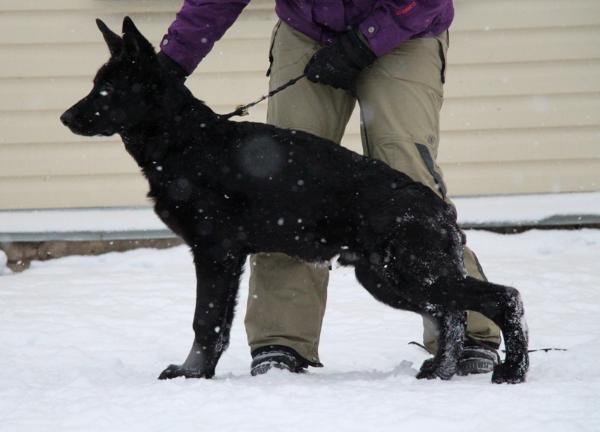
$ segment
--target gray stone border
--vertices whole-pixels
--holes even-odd
[[[70,241],[60,240],[5,242],[0,242],[0,249],[7,254],[7,265],[12,271],[19,272],[28,269],[32,261],[37,260],[43,261],[73,255],[98,255],[110,252],[120,252],[140,248],[149,248],[162,249],[176,246],[182,244],[182,240],[174,237],[172,233],[170,238],[146,239],[90,240]]]

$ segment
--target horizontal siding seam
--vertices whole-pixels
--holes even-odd
[[[518,159],[496,160],[466,161],[461,161],[457,162],[447,161],[441,163],[442,167],[478,167],[492,165],[496,166],[501,165],[506,167],[519,165],[554,166],[564,164],[575,164],[596,165],[600,164],[600,156],[598,157],[574,158],[566,157],[562,159]],[[88,174],[84,173],[62,174],[43,174],[10,176],[0,177],[0,186],[4,181],[35,180],[47,181],[60,180],[77,177],[91,180],[104,178],[108,179],[121,178],[132,178],[145,180],[140,171],[129,171],[125,172],[103,172]]]
[[[453,96],[444,98],[445,103],[449,101],[456,103],[466,102],[475,103],[478,101],[490,100],[491,101],[516,99],[539,98],[566,98],[568,97],[575,98],[583,96],[588,97],[591,99],[600,98],[600,89],[599,91],[589,92],[546,93],[524,94],[496,95]],[[0,114],[27,114],[31,113],[48,114],[57,114],[57,119],[64,109],[45,109],[23,110],[0,110]],[[209,104],[210,108],[216,111],[226,111],[236,104]],[[260,107],[258,111],[264,111],[266,107]]]

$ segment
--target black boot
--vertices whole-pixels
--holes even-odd
[[[282,369],[294,373],[303,373],[309,366],[322,367],[321,363],[310,362],[302,357],[294,350],[288,347],[277,345],[271,345],[256,349],[252,352],[251,375],[253,376],[265,374],[272,368]]]
[[[458,363],[457,375],[464,375],[488,373],[492,372],[495,366],[500,363],[500,357],[496,349],[498,348],[486,343],[468,338],[465,339],[463,352]]]

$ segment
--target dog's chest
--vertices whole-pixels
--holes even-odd
[[[209,222],[214,225],[214,221],[222,221],[230,219],[233,207],[232,197],[226,193],[220,191],[182,173],[178,176],[158,175],[148,175],[150,189],[148,195],[154,202],[155,212],[164,223],[177,234],[186,238],[190,236],[189,231],[198,231],[196,225]]]

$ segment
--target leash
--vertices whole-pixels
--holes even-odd
[[[560,351],[567,351],[567,349],[561,348],[541,348],[539,349],[534,349],[528,350],[528,353],[539,352]],[[419,347],[428,352],[427,348],[423,345],[417,342],[413,341],[412,341],[407,344],[411,345],[415,345]],[[483,344],[481,344],[481,346],[486,346]],[[502,350],[502,352],[507,352],[504,350]],[[473,341],[476,342],[478,341]]]
[[[289,87],[294,84],[301,79],[305,77],[304,73],[299,76],[288,81],[288,82],[264,95],[257,100],[248,104],[238,106],[233,112],[219,116],[223,119],[229,119],[235,116],[245,116],[249,114],[248,109],[256,105],[266,99],[273,96],[283,90]]]

